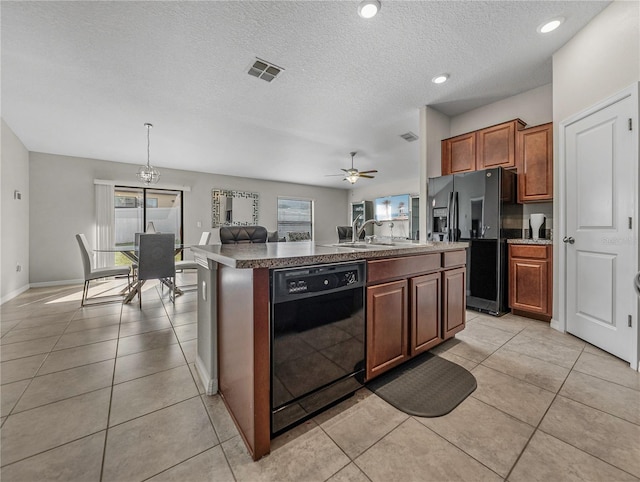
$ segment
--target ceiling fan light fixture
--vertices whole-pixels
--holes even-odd
[[[378,13],[381,8],[381,3],[377,0],[363,0],[358,7],[358,13],[360,17],[367,19],[374,17]]]
[[[352,184],[355,184],[359,177],[360,176],[356,173],[352,173],[345,177],[346,180]]]
[[[154,167],[150,165],[150,129],[154,126],[148,122],[143,125],[147,128],[147,164],[139,168],[136,176],[139,181],[146,185],[155,184],[159,181],[160,176],[160,172]]]
[[[564,17],[558,17],[545,22],[538,26],[537,31],[542,34],[550,33],[559,27],[564,21]]]
[[[447,81],[449,77],[449,74],[439,74],[431,79],[432,83],[439,84],[441,84]]]

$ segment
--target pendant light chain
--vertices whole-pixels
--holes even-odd
[[[147,128],[147,162],[146,166],[141,166],[137,172],[137,176],[138,180],[146,185],[152,184],[156,184],[160,178],[160,174],[158,170],[150,165],[150,129],[154,126],[148,122],[143,125]]]

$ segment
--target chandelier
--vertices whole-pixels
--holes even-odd
[[[137,174],[137,179],[146,185],[155,184],[159,181],[160,175],[159,171],[154,167],[150,165],[150,129],[154,126],[148,122],[143,125],[147,128],[147,165],[139,167]]]

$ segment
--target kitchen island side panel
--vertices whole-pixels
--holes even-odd
[[[218,346],[220,393],[253,458],[257,460],[269,452],[270,442],[269,417],[269,326],[268,299],[268,269],[237,269],[220,265],[218,281]]]

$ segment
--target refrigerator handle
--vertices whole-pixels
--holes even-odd
[[[449,192],[447,203],[447,241],[452,241],[452,236],[453,228],[452,224],[453,220],[452,214],[453,204],[453,197],[454,193],[453,192]]]
[[[459,222],[458,215],[459,217],[458,206],[458,201],[459,203],[458,194],[457,190],[453,195],[453,226],[454,230],[453,235],[453,241],[459,241]]]

